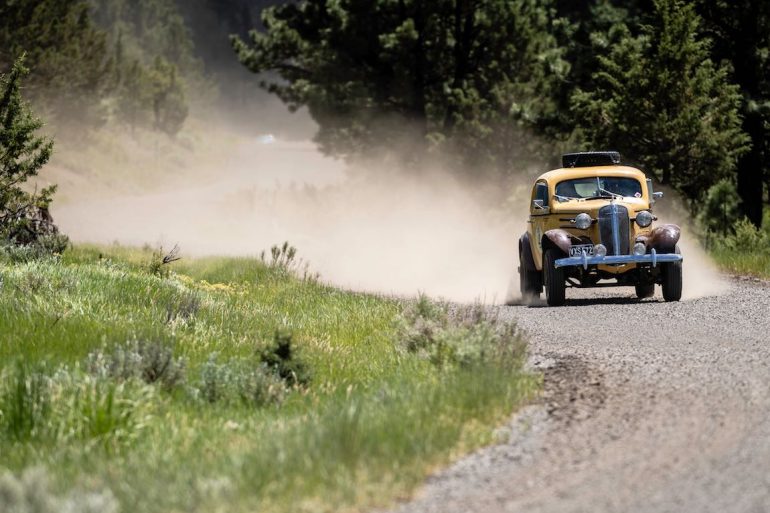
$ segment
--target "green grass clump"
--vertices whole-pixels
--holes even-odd
[[[296,262],[294,251],[287,245],[273,249],[271,258],[209,258],[162,263],[167,254],[149,249],[79,246],[57,258],[0,261],[0,473],[9,489],[22,490],[40,468],[50,483],[41,499],[59,505],[76,497],[108,497],[107,506],[138,512],[193,511],[318,511],[359,510],[388,503],[395,497],[410,493],[432,469],[492,439],[493,428],[536,391],[539,380],[521,370],[525,344],[515,330],[486,316],[482,308],[454,309],[422,299],[407,304],[391,299],[342,291],[323,284]]]
[[[719,237],[712,235],[713,240],[711,244],[710,253],[712,257],[719,266],[730,273],[742,275],[750,275],[770,280],[770,210],[765,212],[765,220],[761,229],[757,229],[751,222],[746,219],[738,221],[728,234]]]

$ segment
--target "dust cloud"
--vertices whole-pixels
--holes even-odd
[[[725,294],[731,286],[712,261],[700,243],[697,230],[688,212],[683,199],[671,189],[663,188],[664,198],[658,201],[653,210],[659,218],[659,223],[673,223],[679,225],[683,231],[678,245],[684,258],[683,263],[683,293],[681,297],[685,300]]]
[[[288,241],[323,281],[354,290],[413,297],[419,292],[454,301],[493,304],[518,300],[518,237],[525,231],[529,188],[532,180],[528,173],[522,173],[518,184],[461,183],[438,166],[409,172],[380,163],[353,170],[342,162],[322,156],[311,142],[284,140],[268,133],[248,138],[227,136],[228,145],[209,141],[218,152],[203,150],[181,160],[170,145],[143,159],[150,164],[150,175],[164,178],[139,186],[121,171],[111,173],[109,155],[94,159],[108,180],[98,185],[61,169],[52,177],[61,187],[51,211],[60,227],[73,241],[171,247],[177,243],[187,256],[218,255],[256,256],[273,245]],[[684,300],[724,293],[729,287],[700,245],[682,201],[669,190],[654,209],[661,222],[674,222],[684,228],[680,245],[684,258]],[[177,161],[177,170],[166,173],[164,163]]]
[[[63,191],[66,202],[54,203],[52,212],[58,224],[74,241],[170,247],[178,243],[185,255],[256,255],[273,245],[287,240],[323,281],[354,290],[410,296],[420,292],[454,301],[500,303],[506,300],[509,284],[517,269],[517,239],[524,230],[526,214],[515,199],[506,200],[517,190],[478,184],[461,184],[439,169],[423,170],[419,175],[390,168],[350,170],[341,162],[321,156],[309,142],[286,142],[265,134],[250,141],[242,141],[213,170],[195,172],[195,180],[185,176],[178,183],[153,192],[93,196],[88,189]]]

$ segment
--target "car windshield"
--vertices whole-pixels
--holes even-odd
[[[555,190],[557,200],[584,199],[614,197],[615,196],[640,198],[642,195],[642,190],[641,183],[635,179],[626,177],[590,177],[567,180],[558,183]]]

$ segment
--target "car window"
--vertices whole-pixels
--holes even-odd
[[[613,177],[588,177],[562,181],[557,184],[555,191],[558,196],[577,199],[597,197],[607,195],[607,192],[626,197],[636,197],[638,198],[642,196],[642,185],[638,180],[626,177]]]
[[[534,199],[542,200],[544,208],[545,207],[549,206],[548,189],[547,184],[543,183],[536,183],[536,198]]]

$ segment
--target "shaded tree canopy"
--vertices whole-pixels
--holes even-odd
[[[249,43],[234,37],[234,45],[242,62],[254,72],[274,71],[279,78],[265,80],[263,86],[281,97],[293,110],[306,105],[320,127],[317,139],[325,152],[350,156],[361,155],[373,148],[413,149],[407,153],[413,156],[428,148],[450,151],[475,166],[505,169],[529,154],[527,130],[555,113],[555,104],[549,97],[570,70],[552,32],[559,22],[548,0],[445,0],[427,3],[416,0],[395,2],[381,0],[351,1],[313,0],[270,8],[262,14],[266,32],[252,31]]]
[[[592,147],[612,147],[639,163],[658,178],[661,183],[675,187],[692,200],[699,200],[711,186],[734,171],[737,160],[748,148],[749,138],[742,132],[739,114],[740,98],[738,87],[729,83],[729,68],[714,63],[710,58],[710,41],[700,36],[701,22],[693,7],[678,0],[655,0],[655,16],[635,38],[624,24],[615,24],[608,34],[612,44],[607,55],[599,57],[599,69],[592,74],[593,88],[587,91],[577,90],[572,98],[578,129]]]
[[[713,49],[714,59],[727,64],[733,69],[732,78],[739,87],[741,94],[741,114],[743,118],[742,127],[751,140],[751,149],[738,160],[737,173],[738,191],[741,197],[743,213],[758,227],[762,221],[762,200],[763,184],[767,187],[768,199],[770,203],[770,2],[758,0],[698,0],[695,5],[704,19],[704,26],[708,35],[714,42]]]
[[[89,14],[90,4],[85,0],[16,0],[0,2],[0,70],[8,70],[22,54],[26,54],[26,65],[32,70],[27,81],[28,98],[48,113],[58,125],[97,125],[104,121],[105,113],[99,101],[105,95],[109,77],[109,56],[105,34],[94,26]]]

